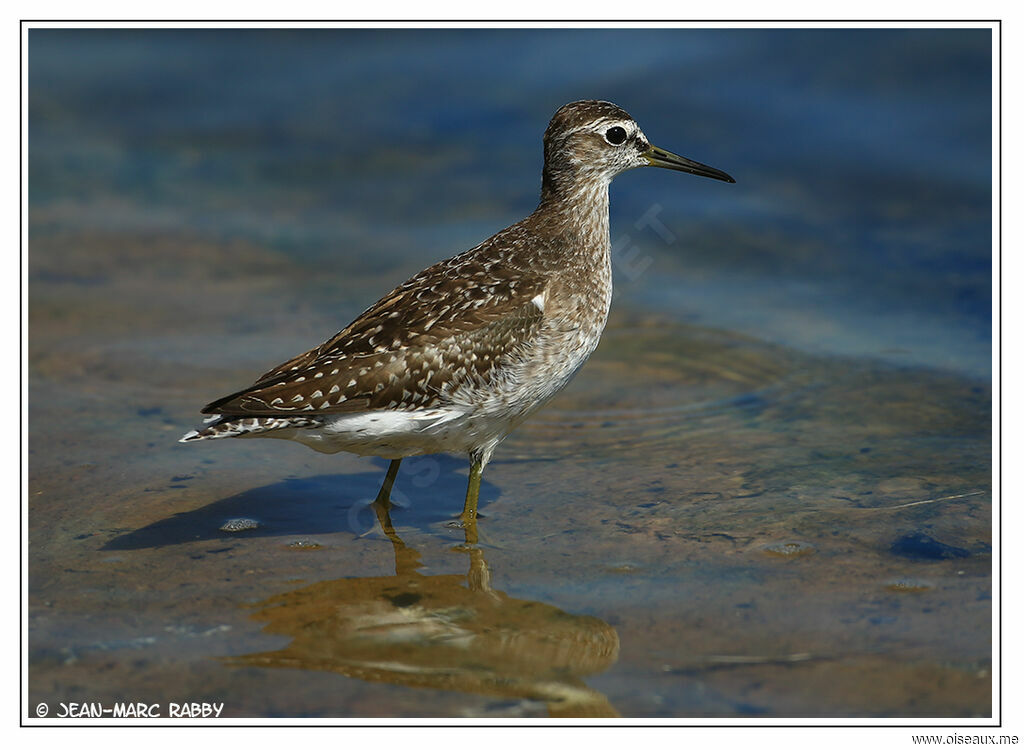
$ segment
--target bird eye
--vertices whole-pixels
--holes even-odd
[[[626,130],[620,126],[613,126],[605,132],[605,137],[608,142],[613,145],[621,145],[626,140],[627,136]]]

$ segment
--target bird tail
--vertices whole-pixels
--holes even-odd
[[[212,439],[253,436],[275,430],[290,428],[318,427],[323,423],[321,418],[292,416],[284,417],[242,417],[226,415],[214,415],[207,419],[204,427],[190,431],[181,437],[179,442],[184,443]]]

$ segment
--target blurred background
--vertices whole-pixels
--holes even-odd
[[[121,695],[127,685],[156,701],[172,693],[226,696],[233,715],[505,715],[615,713],[644,716],[989,715],[992,196],[991,31],[940,29],[31,30],[29,40],[30,703]],[[408,685],[392,675],[357,673],[358,643],[288,661],[249,658],[286,644],[241,608],[305,583],[401,575],[390,546],[360,502],[376,493],[380,464],[264,440],[177,446],[202,405],[333,334],[375,300],[424,266],[471,247],[534,209],[539,195],[543,129],[558,106],[585,97],[611,100],[631,112],[654,144],[733,174],[735,186],[661,170],[634,170],[611,185],[611,221],[616,297],[604,342],[573,386],[499,448],[482,498],[494,585],[510,597],[568,611],[600,638],[600,657],[572,659],[571,686],[584,703],[556,706],[535,666],[488,665],[520,686],[505,695],[473,674],[456,683]],[[479,561],[452,554],[443,521],[460,509],[465,467],[461,459],[438,459],[396,486],[407,502],[395,526],[432,571],[479,581]],[[346,586],[297,592],[296,597],[353,597]],[[258,524],[242,534],[218,530],[237,515]],[[510,632],[543,634],[543,625],[506,624]],[[282,663],[301,676],[273,676]]]
[[[990,368],[991,71],[989,30],[394,30],[268,31],[35,31],[30,41],[30,192],[34,236],[57,230],[178,232],[211,239],[244,239],[287,254],[292,262],[333,268],[413,271],[474,244],[533,210],[539,189],[542,129],[561,103],[584,98],[610,99],[630,111],[656,144],[735,174],[735,189],[648,171],[624,175],[613,185],[613,239],[641,243],[656,272],[621,280],[629,301],[817,350],[880,356],[986,376]],[[656,215],[678,240],[671,244],[634,225],[654,205],[670,208]]]

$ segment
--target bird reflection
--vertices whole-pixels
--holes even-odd
[[[394,576],[337,579],[320,582],[258,602],[254,618],[267,622],[264,632],[293,638],[284,649],[235,657],[229,660],[238,665],[324,670],[363,680],[492,696],[506,700],[542,702],[551,717],[615,717],[619,715],[604,695],[587,687],[581,677],[603,671],[616,661],[620,642],[612,626],[594,617],[568,614],[550,605],[513,598],[490,587],[490,572],[481,549],[468,544],[457,549],[468,555],[469,569],[466,575],[423,575],[420,553],[405,544],[394,529],[386,501],[373,504],[382,530],[393,545],[396,571]]]

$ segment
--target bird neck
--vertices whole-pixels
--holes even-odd
[[[594,178],[568,181],[561,185],[545,180],[542,190],[540,203],[534,215],[545,224],[550,232],[564,238],[563,247],[583,252],[605,255],[610,248],[609,225],[609,199],[608,195],[609,179]]]
[[[611,300],[612,286],[611,247],[609,231],[609,180],[594,180],[571,182],[564,191],[542,191],[541,203],[528,221],[548,240],[541,246],[557,280],[554,297],[574,299],[575,316],[581,314],[590,321],[585,328],[593,335],[594,344],[604,326]],[[569,292],[561,295],[556,291],[559,286]]]

